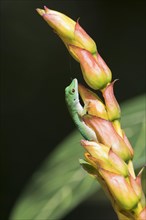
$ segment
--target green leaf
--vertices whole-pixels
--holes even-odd
[[[145,141],[146,129],[145,131],[146,119],[145,115],[146,113],[146,96],[144,95],[143,95],[126,102],[122,105],[122,126],[132,145],[134,149],[134,158],[133,163],[134,161],[134,167],[137,169],[143,166],[146,162],[145,148],[146,144]]]
[[[95,179],[89,176],[81,167],[78,162],[79,158],[83,158],[83,150],[79,142],[81,137],[78,131],[76,131],[69,135],[44,162],[41,167],[32,177],[28,185],[21,196],[18,200],[11,214],[10,219],[13,220],[24,220],[56,219],[60,219],[82,201],[100,189],[99,185]],[[145,97],[144,95],[125,102],[122,106],[122,125],[127,135],[134,147],[135,153],[135,158],[134,160],[135,168],[138,169],[144,164],[145,158],[144,159],[145,135],[144,119],[145,111],[145,107],[144,103]],[[81,165],[87,166],[83,160],[79,160],[83,164]]]
[[[82,138],[76,130],[64,141],[62,142],[50,157],[48,157],[38,172],[35,173],[32,178],[29,185],[24,192],[16,204],[14,209],[10,218],[14,220],[21,219],[33,219],[37,220],[44,219],[59,219],[68,212],[74,207],[81,201],[92,193],[100,187],[95,180],[94,182],[85,172],[80,166],[79,161],[79,157],[83,157],[83,150],[80,145],[78,141]]]
[[[90,174],[94,176],[95,175],[97,174],[97,169],[96,169],[89,163],[85,160],[84,159],[80,159],[79,162],[84,169],[85,170]]]

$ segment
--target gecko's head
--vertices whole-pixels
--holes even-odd
[[[76,78],[74,79],[73,79],[70,85],[65,88],[65,98],[67,102],[68,105],[72,105],[77,103],[78,101],[79,96],[78,93],[78,82]]]

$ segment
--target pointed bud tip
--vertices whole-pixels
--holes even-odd
[[[79,24],[80,17],[78,17],[76,24],[76,25]]]
[[[45,6],[44,5],[44,9],[37,8],[36,10],[39,14],[39,15],[43,16],[44,14],[49,13],[50,9]]]
[[[47,10],[48,9],[47,6],[44,5],[44,9]]]
[[[38,8],[36,10],[40,16],[43,16],[45,14],[45,10]]]
[[[50,10],[47,6],[44,6],[44,9],[47,14]]]

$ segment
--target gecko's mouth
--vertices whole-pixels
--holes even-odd
[[[76,78],[75,77],[72,81],[71,86],[72,84],[72,89],[75,89],[76,92],[78,89],[78,82]]]

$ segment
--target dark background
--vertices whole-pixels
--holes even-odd
[[[2,202],[0,215],[2,220],[7,219],[11,209],[33,172],[39,167],[41,163],[60,141],[75,128],[66,107],[64,99],[64,89],[70,82],[72,78],[77,77],[82,84],[83,81],[79,65],[68,53],[64,45],[42,18],[36,13],[35,8],[45,5],[52,9],[60,11],[70,16],[75,20],[80,16],[80,24],[97,43],[98,50],[109,66],[112,70],[114,79],[120,79],[116,86],[116,95],[119,102],[129,99],[145,92],[145,38],[145,1],[91,1],[80,1],[76,0],[56,1],[39,1],[35,0],[11,1],[6,0],[1,2],[1,32],[0,36],[1,58],[1,134],[2,134],[0,151],[1,155],[1,197]],[[65,218],[66,220],[74,219],[78,217],[83,218],[87,220],[91,219],[95,220],[101,214],[110,217],[107,219],[114,219],[114,215],[110,207],[103,211],[102,208],[97,210],[96,204],[91,204],[89,199],[83,203]],[[93,215],[89,216],[88,208]]]

